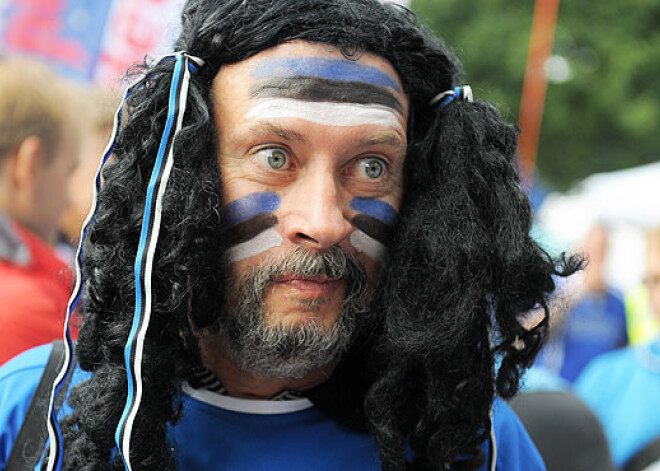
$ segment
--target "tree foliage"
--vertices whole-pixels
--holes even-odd
[[[565,189],[578,180],[594,172],[615,170],[658,160],[660,156],[660,16],[660,3],[656,0],[616,0],[600,2],[574,0],[561,2],[553,53],[568,65],[569,76],[563,81],[549,81],[537,159],[537,174],[557,189]],[[497,0],[483,2],[456,0],[413,0],[411,7],[422,20],[452,45],[463,62],[466,73],[465,82],[471,84],[477,97],[496,102],[510,121],[517,121],[534,8],[534,1],[516,2]]]

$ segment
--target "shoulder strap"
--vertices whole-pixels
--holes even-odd
[[[628,460],[623,468],[624,471],[641,471],[643,470],[660,459],[660,437],[658,437],[636,453]]]
[[[64,344],[62,340],[55,340],[50,355],[34,395],[31,400],[26,416],[14,443],[4,471],[32,471],[39,459],[44,448],[47,439],[46,418],[48,411],[48,405],[51,388],[64,359]],[[61,405],[67,392],[69,382],[73,373],[70,373],[56,400],[56,411]]]

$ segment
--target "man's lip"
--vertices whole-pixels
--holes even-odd
[[[297,275],[282,275],[275,278],[274,282],[278,283],[297,282],[303,282],[320,283],[318,284],[334,282],[340,280],[340,278],[334,278],[323,276],[316,276],[308,277]]]
[[[340,287],[343,280],[340,278],[333,278],[321,276],[313,277],[306,277],[298,275],[286,275],[275,278],[274,285],[286,289],[286,292],[291,294],[295,293],[308,299],[314,299],[325,298],[332,295]]]

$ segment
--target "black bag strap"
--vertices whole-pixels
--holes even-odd
[[[53,347],[34,395],[31,400],[26,416],[14,443],[4,471],[32,471],[41,457],[47,438],[46,418],[48,413],[48,405],[53,383],[64,360],[64,344],[62,340],[57,340],[52,343]],[[60,408],[66,396],[66,392],[75,367],[75,355],[71,371],[55,401],[56,411]]]
[[[636,453],[628,460],[623,468],[623,471],[641,471],[643,470],[660,459],[660,437],[658,437]]]

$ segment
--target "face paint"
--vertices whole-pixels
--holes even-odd
[[[377,105],[366,105],[347,103],[308,102],[299,100],[280,98],[262,99],[247,113],[250,118],[267,120],[274,119],[297,118],[323,125],[332,126],[349,126],[376,125],[395,129],[403,134],[403,128],[395,113],[388,107]]]
[[[355,197],[350,202],[350,207],[354,210],[377,219],[386,224],[393,227],[396,226],[398,219],[398,213],[393,207],[384,201],[375,199],[363,198]]]
[[[227,251],[227,258],[229,262],[235,262],[257,255],[282,244],[283,240],[280,234],[272,227],[246,242],[238,244]]]
[[[392,206],[385,202],[380,200],[360,198],[353,198],[350,203],[351,208],[362,213],[355,216],[351,221],[357,230],[353,232],[350,239],[353,246],[359,251],[382,264],[385,262],[386,254],[386,247],[391,241],[394,235],[394,231],[398,218],[398,214]]]
[[[356,230],[351,234],[350,241],[352,246],[361,253],[363,253],[373,260],[383,265],[385,264],[387,256],[387,247],[360,230]]]
[[[336,81],[353,82],[361,82],[380,87],[389,87],[397,92],[401,92],[401,88],[393,77],[389,75],[379,68],[343,59],[337,59],[314,57],[294,57],[261,61],[251,74],[252,78],[259,79],[274,77],[294,77],[299,76],[314,77]]]
[[[223,214],[227,223],[227,228],[223,235],[223,239],[228,248],[227,255],[229,262],[235,262],[261,253],[280,245],[283,240],[281,236],[274,228],[277,224],[277,218],[272,212],[280,206],[280,197],[275,192],[254,192],[228,204],[223,210]]]
[[[284,98],[315,102],[345,103],[381,105],[392,109],[402,115],[402,105],[394,95],[384,88],[361,82],[352,82],[334,81],[312,77],[292,77],[288,78],[275,78],[262,82],[252,90],[252,98]]]
[[[246,221],[261,213],[271,213],[279,207],[280,199],[276,193],[272,192],[254,192],[227,204],[223,210],[223,214],[228,224],[232,226]]]

